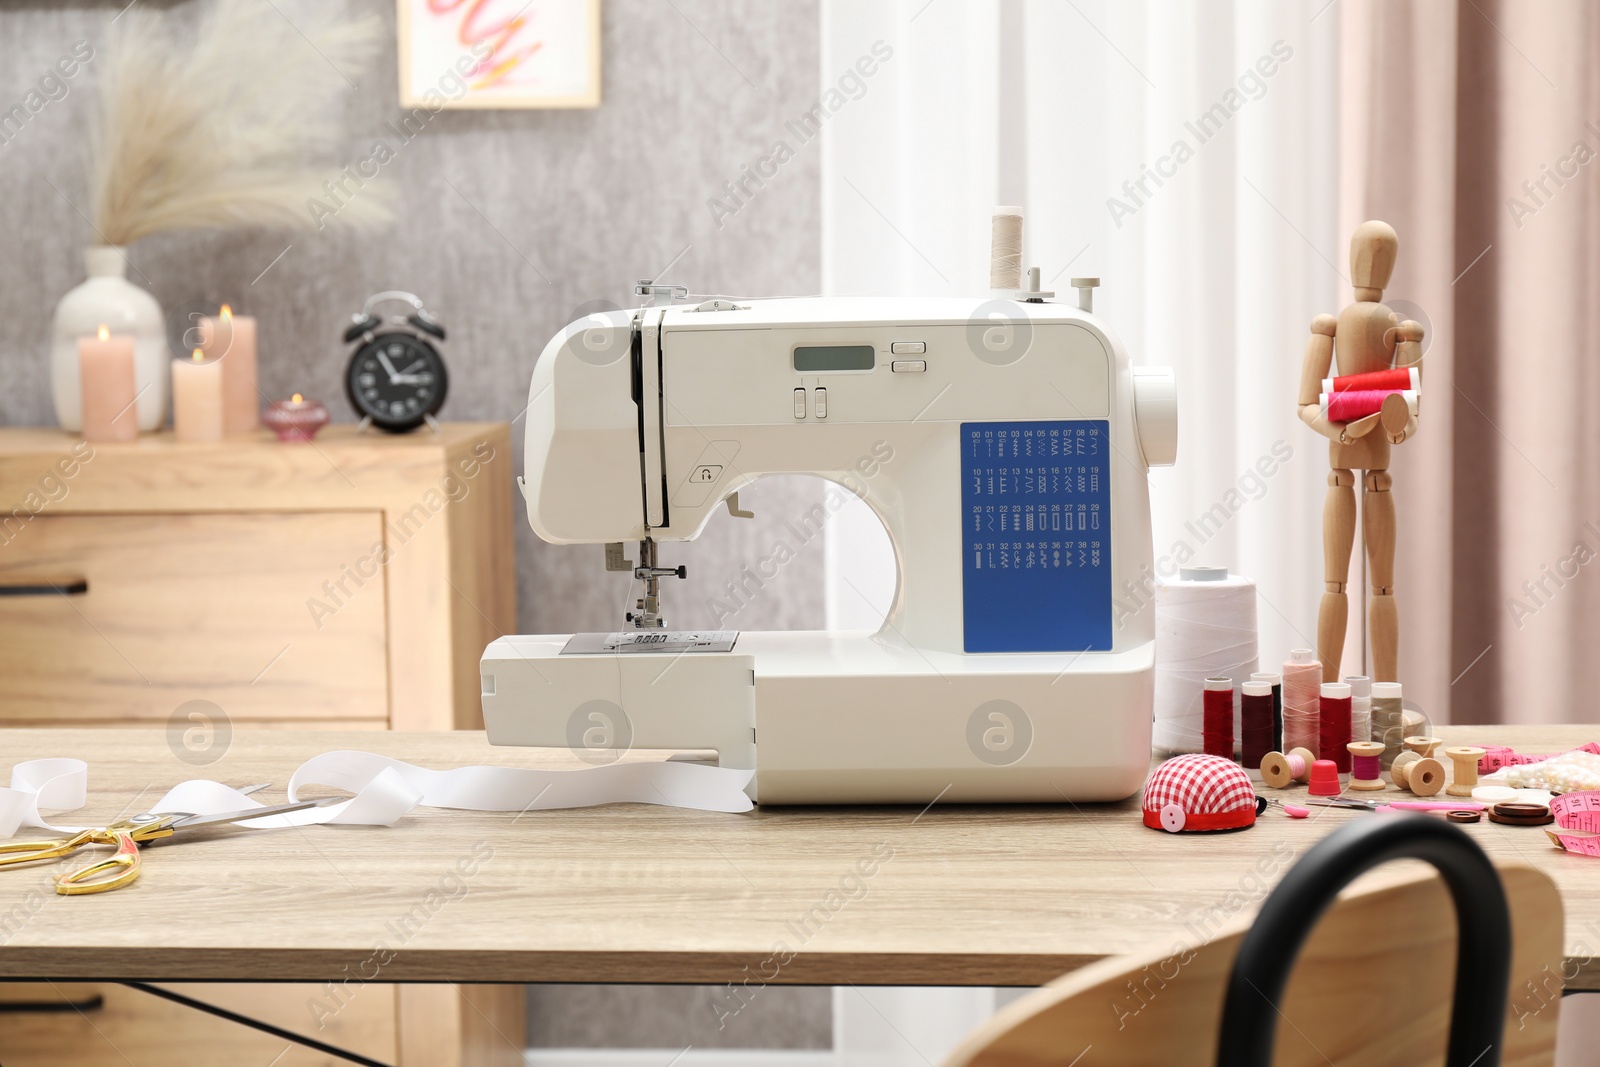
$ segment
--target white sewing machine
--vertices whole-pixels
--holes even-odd
[[[530,384],[524,491],[534,531],[552,544],[606,543],[608,569],[630,569],[643,584],[638,606],[618,633],[501,637],[482,656],[483,712],[492,744],[571,748],[596,763],[629,748],[714,750],[721,765],[756,770],[750,794],[764,804],[1106,801],[1137,790],[1149,765],[1153,664],[1152,557],[1146,470],[1174,460],[1177,404],[1170,369],[1134,367],[1114,335],[1086,310],[1034,300],[812,298],[656,306],[589,317],[569,325],[544,348]],[[808,472],[840,483],[867,501],[889,531],[898,564],[898,592],[879,631],[673,632],[661,624],[660,581],[679,572],[656,564],[659,543],[694,539],[724,502],[738,515],[737,492],[762,474]]]

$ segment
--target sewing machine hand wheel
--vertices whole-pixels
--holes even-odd
[[[1421,815],[1364,819],[1335,831],[1312,848],[1266,899],[1256,920],[1242,940],[1227,984],[1216,1062],[1231,1067],[1265,1067],[1272,1062],[1278,1011],[1292,966],[1319,918],[1330,908],[1339,892],[1364,873],[1392,859],[1413,858],[1429,861],[1439,872],[1451,894],[1457,918],[1458,950],[1446,1067],[1496,1067],[1500,1063],[1510,980],[1512,944],[1508,903],[1498,875],[1485,853],[1462,830]]]

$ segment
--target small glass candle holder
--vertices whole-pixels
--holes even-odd
[[[315,399],[307,399],[297,392],[288,400],[275,401],[269,405],[261,421],[278,436],[280,441],[306,443],[311,441],[319,430],[330,421],[330,416],[324,405]]]

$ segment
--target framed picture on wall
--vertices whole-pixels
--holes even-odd
[[[600,105],[601,49],[601,0],[397,0],[400,96],[403,107],[478,109],[501,108],[586,108]]]

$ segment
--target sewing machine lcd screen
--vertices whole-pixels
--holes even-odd
[[[961,507],[963,563],[964,647],[967,652],[1109,651],[1112,647],[1109,422],[1102,420],[962,423],[961,428]]]
[[[793,364],[795,372],[804,374],[849,371],[873,370],[876,364],[876,352],[872,345],[831,345],[827,346],[800,346],[793,349]]]

